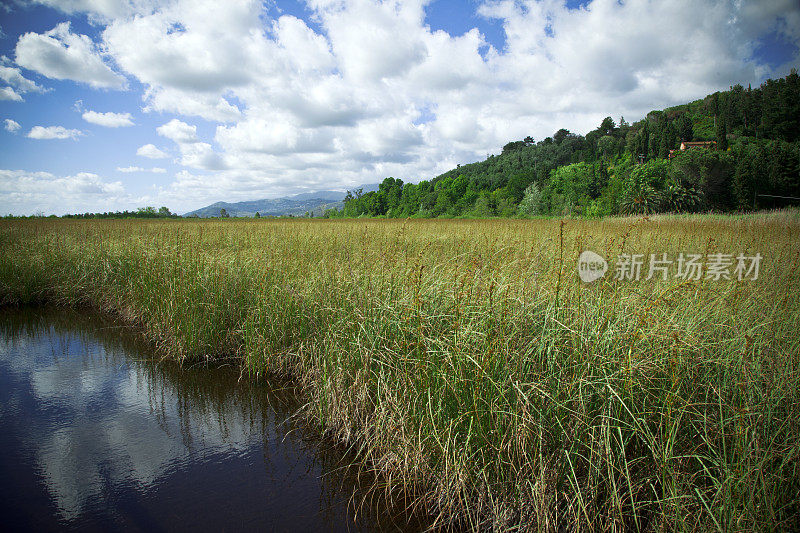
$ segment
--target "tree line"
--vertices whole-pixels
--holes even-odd
[[[486,160],[460,166],[429,180],[409,184],[392,177],[384,179],[376,192],[348,191],[343,208],[328,210],[325,217],[410,217],[578,215],[597,216],[667,212],[735,211],[798,205],[800,197],[800,79],[795,69],[785,78],[767,81],[755,89],[738,85],[690,103],[650,113],[634,124],[606,117],[596,129],[582,136],[563,129],[538,142],[530,137],[505,144],[500,155],[490,155]],[[709,147],[679,150],[682,141],[714,141]]]
[[[163,206],[158,209],[151,206],[137,208],[135,211],[124,210],[126,211],[103,212],[93,213],[89,212],[63,215],[59,218],[74,219],[117,219],[140,218],[149,218],[153,219],[160,218],[181,218],[178,214],[171,212],[169,208]],[[16,217],[9,215],[5,218],[39,218],[44,216],[34,215],[31,217]],[[58,218],[55,214],[46,218]]]

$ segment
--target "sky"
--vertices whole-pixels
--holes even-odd
[[[800,65],[800,2],[793,0],[224,0],[0,0],[0,214],[63,214],[166,206],[180,214],[215,202],[262,199],[318,190],[341,190],[391,177],[413,182],[431,178],[457,165],[482,160],[512,140],[546,138],[562,127],[583,134],[597,127],[606,115],[635,122],[651,110],[684,103],[737,83],[756,86],[766,79],[784,76]]]

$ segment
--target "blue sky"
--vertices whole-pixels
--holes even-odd
[[[392,176],[408,181],[426,180],[445,170],[498,152],[504,143],[530,135],[539,140],[563,126],[584,134],[607,116],[636,120],[651,110],[691,100],[736,83],[756,85],[800,65],[800,8],[795,0],[728,1],[560,0],[334,0],[282,1],[234,0],[7,0],[0,4],[0,123],[0,213],[24,214],[99,211],[166,205],[180,213],[215,202],[262,198],[322,189],[342,189]]]

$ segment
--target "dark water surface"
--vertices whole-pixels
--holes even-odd
[[[101,316],[62,310],[0,310],[0,530],[62,530],[231,531],[246,529],[274,531],[354,531],[419,529],[405,518],[363,503],[363,484],[347,465],[342,452],[310,438],[302,423],[291,418],[298,406],[294,392],[243,379],[235,368],[181,368],[172,362],[160,362],[136,335]]]

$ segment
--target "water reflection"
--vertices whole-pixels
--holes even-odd
[[[243,380],[235,368],[183,368],[166,361],[158,361],[137,336],[101,317],[65,311],[0,311],[0,452],[0,507],[6,527],[32,529],[176,529],[224,530],[248,528],[301,531],[419,529],[419,524],[375,506],[360,506],[355,514],[352,501],[362,502],[360,483],[346,466],[340,450],[327,451],[319,442],[308,442],[302,425],[290,418],[297,408],[294,391]]]

